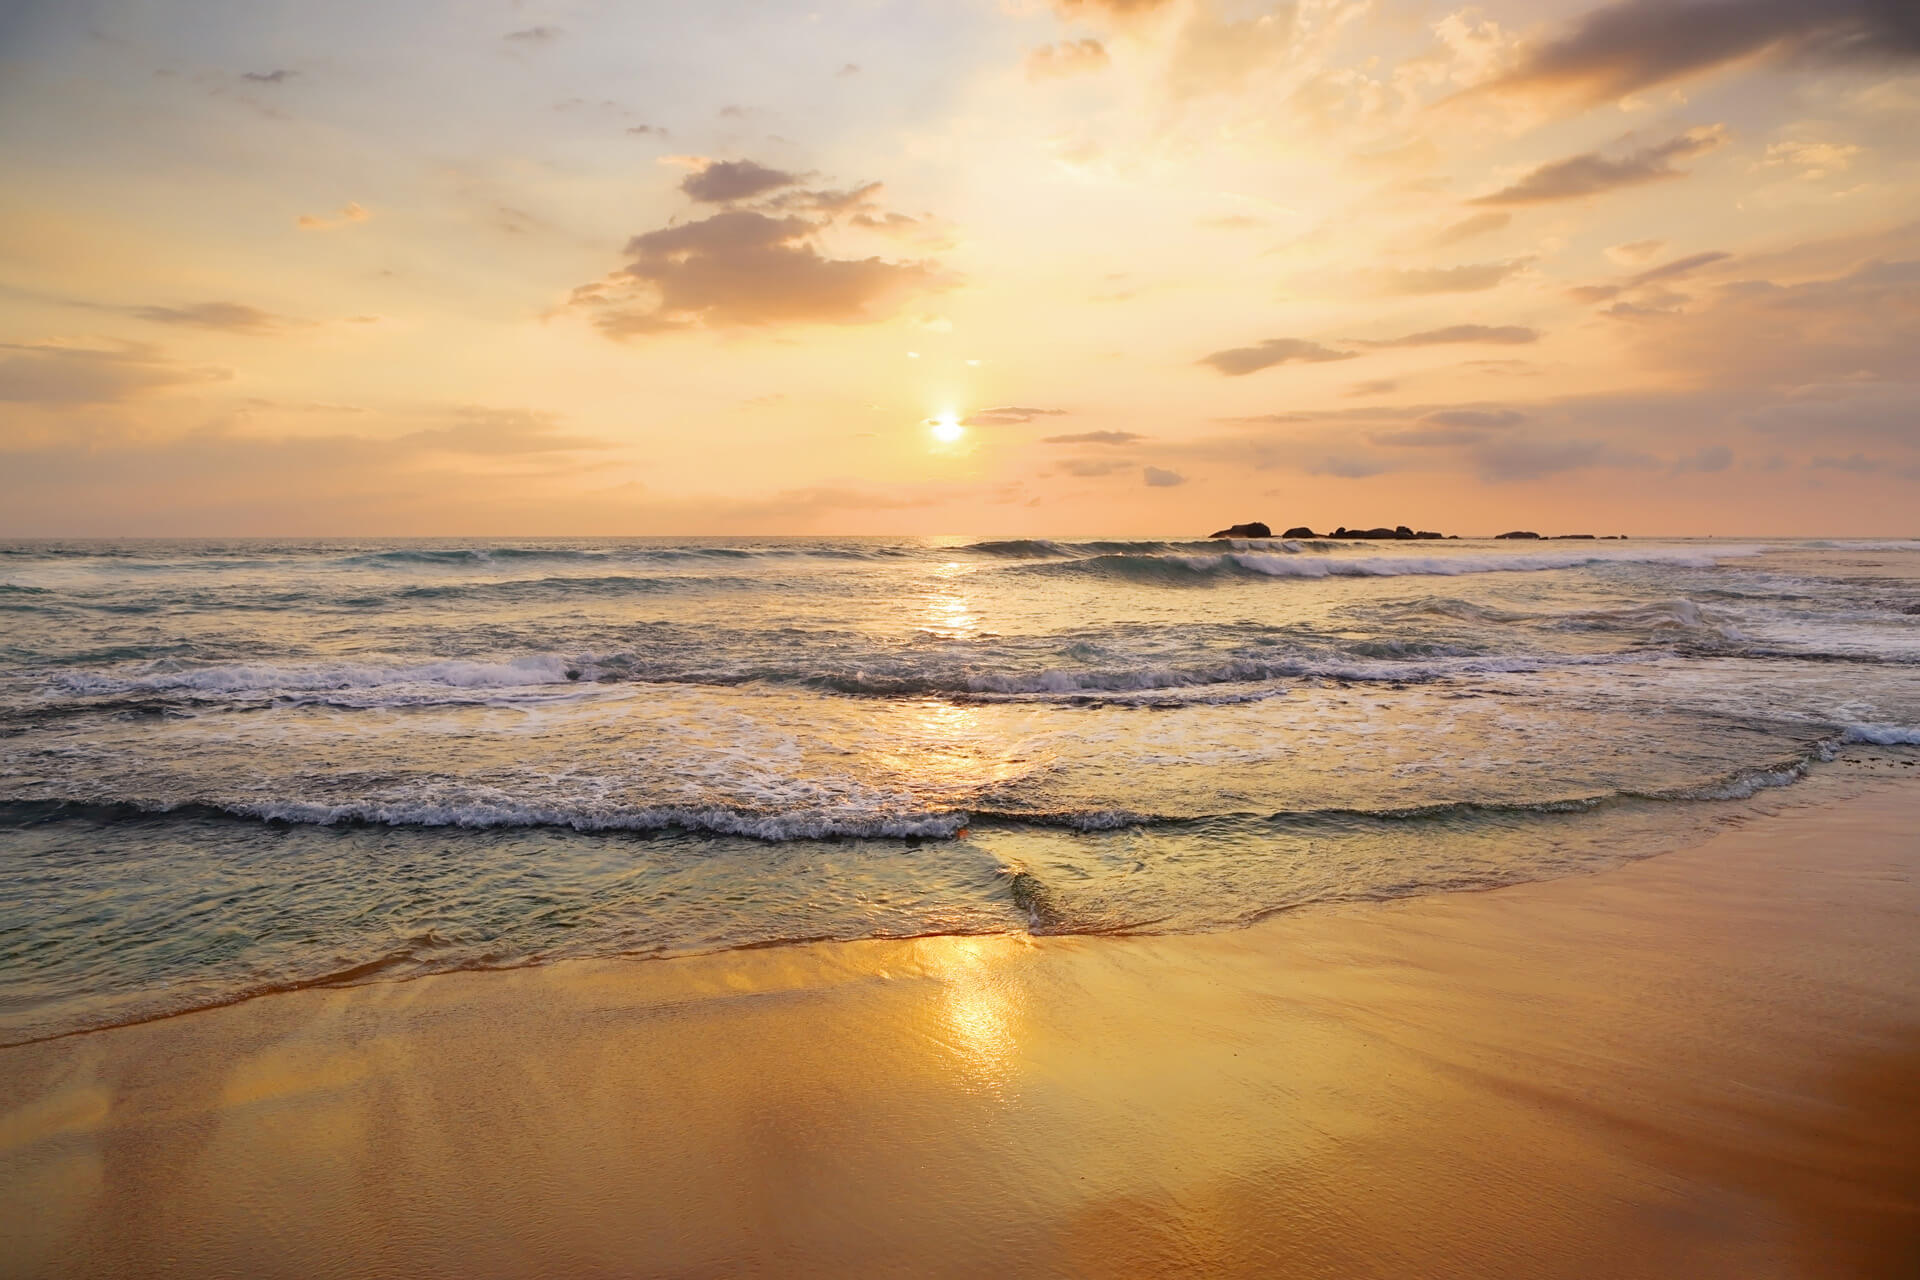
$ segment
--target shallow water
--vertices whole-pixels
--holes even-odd
[[[1206,929],[1313,902],[1392,897],[1554,876],[1660,850],[1770,802],[1838,752],[1903,762],[1920,738],[1920,542],[1200,543],[856,540],[11,544],[0,548],[0,1041],[16,1041],[295,985],[592,954],[659,954],[796,939],[950,932]]]

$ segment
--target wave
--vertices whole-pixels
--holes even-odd
[[[1792,786],[1847,745],[1920,746],[1920,727],[1869,724],[1831,726],[1799,755],[1670,788],[1631,789],[1529,800],[1450,800],[1374,809],[1342,806],[1268,812],[1152,813],[1112,805],[1050,810],[1013,807],[885,808],[851,806],[780,810],[689,804],[606,806],[500,800],[448,802],[429,799],[359,800],[346,802],[222,800],[54,799],[0,801],[0,822],[39,822],[61,817],[108,821],[165,818],[247,820],[300,826],[489,829],[559,828],[585,833],[650,833],[676,831],[770,842],[853,839],[964,839],[979,831],[1040,828],[1095,834],[1143,828],[1333,830],[1356,824],[1418,824],[1585,814],[1624,804],[1682,804],[1742,801],[1766,790]]]
[[[53,675],[48,685],[57,695],[94,700],[149,699],[157,695],[282,696],[340,706],[420,705],[437,700],[435,692],[547,690],[554,686],[635,683],[728,687],[759,683],[859,696],[936,696],[964,700],[1049,699],[1204,690],[1227,685],[1262,685],[1290,679],[1412,683],[1644,660],[1633,654],[1493,654],[1461,645],[1381,640],[1348,642],[1339,649],[1258,657],[1234,656],[1181,664],[1046,667],[1029,670],[981,670],[961,659],[915,666],[878,654],[822,659],[809,667],[748,662],[732,667],[646,661],[632,654],[532,654],[501,660],[451,659],[421,663],[228,664],[181,669],[164,661],[141,673],[69,671]],[[471,702],[469,697],[440,698],[449,702]]]
[[[508,688],[576,682],[588,677],[585,665],[554,654],[537,654],[496,662],[453,659],[408,665],[320,664],[308,666],[224,665],[123,676],[89,672],[66,672],[52,680],[54,688],[73,696],[117,696],[181,691],[222,693],[307,692],[424,684],[463,688]]]

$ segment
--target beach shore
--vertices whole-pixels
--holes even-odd
[[[0,1271],[12,1276],[1022,1275],[1905,1277],[1920,1274],[1920,788],[1907,778],[1732,828],[1699,847],[1603,873],[1487,892],[1299,912],[1232,933],[1171,937],[949,938],[786,947],[664,961],[586,962],[280,994],[218,1009],[0,1051]]]

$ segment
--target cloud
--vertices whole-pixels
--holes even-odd
[[[1143,435],[1129,431],[1100,430],[1044,437],[1042,443],[1059,445],[1068,444],[1093,444],[1111,446],[1124,446],[1133,444],[1148,438]]]
[[[1060,17],[1068,19],[1087,16],[1127,18],[1146,14],[1169,5],[1173,0],[1054,0],[1053,7]]]
[[[218,330],[237,333],[262,334],[279,330],[285,322],[280,317],[246,304],[221,301],[211,301],[179,307],[149,306],[132,308],[131,313],[138,318],[153,323]]]
[[[1920,58],[1920,19],[1909,0],[1626,0],[1590,11],[1568,35],[1535,49],[1517,68],[1484,86],[1493,90],[1570,94],[1591,103],[1617,99],[1646,88],[1761,55],[1796,56],[1809,60],[1846,63],[1895,62]]]
[[[1727,470],[1732,464],[1734,457],[1731,449],[1724,445],[1711,445],[1703,447],[1693,454],[1677,459],[1671,468],[1676,474],[1699,473],[1714,473]]]
[[[1337,351],[1307,340],[1286,338],[1267,339],[1255,346],[1218,351],[1202,358],[1198,363],[1208,364],[1226,376],[1244,376],[1272,366],[1289,363],[1320,363],[1354,358],[1357,353]]]
[[[1068,411],[1061,409],[1018,406],[1006,406],[980,410],[961,420],[963,425],[973,427],[1022,424],[1032,421],[1035,417],[1065,415]]]
[[[842,65],[835,73],[836,78],[846,78],[861,73],[861,67],[857,64],[849,62]]]
[[[242,73],[242,79],[254,83],[275,85],[283,83],[297,76],[299,72],[289,69],[276,69],[269,72],[248,72]]]
[[[1640,288],[1656,282],[1677,279],[1690,274],[1705,266],[1729,259],[1733,255],[1719,251],[1708,251],[1680,258],[1641,272],[1630,278],[1626,285],[1630,288]]]
[[[1268,225],[1267,220],[1251,216],[1235,214],[1197,219],[1195,224],[1203,228],[1225,230],[1251,230],[1263,228]]]
[[[501,410],[469,407],[455,410],[455,420],[447,426],[418,430],[395,438],[395,447],[406,450],[490,457],[537,455],[609,449],[611,442],[591,437],[556,434],[556,416],[527,410]]]
[[[1049,469],[1054,473],[1084,478],[1096,478],[1132,469],[1132,463],[1122,459],[1091,457],[1066,458]]]
[[[548,43],[562,35],[562,29],[554,26],[540,25],[510,32],[502,38],[508,41],[527,45]]]
[[[1025,60],[1025,70],[1029,78],[1035,80],[1064,77],[1100,71],[1110,65],[1109,55],[1099,40],[1087,38],[1076,41],[1068,40],[1040,46],[1030,51]]]
[[[296,219],[296,226],[302,230],[325,231],[368,221],[373,215],[357,202],[348,202],[331,218],[313,215],[303,215]]]
[[[1324,456],[1308,463],[1305,469],[1308,474],[1333,476],[1339,478],[1356,479],[1365,478],[1385,473],[1393,469],[1392,464],[1386,460],[1354,455]]]
[[[1660,239],[1643,239],[1609,247],[1605,252],[1610,259],[1622,266],[1631,266],[1648,260],[1668,243]]]
[[[660,127],[645,123],[627,127],[626,131],[629,135],[644,136],[654,136],[664,138],[668,136],[668,131]]]
[[[1869,474],[1885,469],[1889,465],[1884,459],[1868,457],[1857,452],[1844,457],[1822,455],[1814,457],[1808,464],[1811,469],[1822,470],[1835,470],[1859,474]]]
[[[1623,188],[1687,176],[1687,171],[1674,168],[1672,162],[1712,150],[1727,138],[1723,125],[1696,128],[1657,144],[1636,149],[1616,160],[1595,151],[1542,166],[1505,189],[1470,202],[1483,205],[1525,205],[1581,198]]]
[[[950,281],[930,263],[826,257],[813,242],[825,224],[799,216],[775,217],[756,210],[737,209],[634,236],[625,248],[631,261],[607,280],[575,289],[571,304],[599,310],[594,323],[611,337],[635,337],[697,326],[736,327],[801,323],[859,324],[885,318],[912,294],[945,287]]]
[[[1530,480],[1570,471],[1598,468],[1644,469],[1657,465],[1657,460],[1644,453],[1621,449],[1602,441],[1583,439],[1555,441],[1511,439],[1482,443],[1473,449],[1473,458],[1483,480],[1496,483]]]
[[[1380,289],[1388,294],[1413,295],[1484,291],[1494,288],[1531,265],[1531,257],[1505,261],[1461,265],[1447,268],[1419,268],[1397,269],[1377,273],[1374,277]]]
[[[681,190],[691,198],[704,203],[725,203],[753,198],[781,188],[793,186],[801,180],[800,176],[763,166],[751,160],[735,161],[710,161],[681,181]]]
[[[1694,381],[1800,389],[1812,384],[1871,381],[1913,383],[1916,351],[1920,351],[1920,262],[1919,258],[1867,262],[1842,275],[1784,285],[1765,280],[1736,281],[1711,291],[1703,305],[1669,311],[1657,331],[1646,331],[1639,354],[1644,363],[1681,372]]]
[[[1458,408],[1432,411],[1425,414],[1421,421],[1439,426],[1479,429],[1505,429],[1520,425],[1527,421],[1527,415],[1517,410],[1509,409],[1487,409]]]
[[[1174,487],[1187,483],[1187,477],[1176,472],[1148,465],[1143,470],[1144,484],[1148,487]]]
[[[1371,433],[1368,438],[1374,443],[1384,447],[1411,447],[1418,448],[1451,447],[1481,442],[1487,438],[1487,432],[1458,427],[1433,427]]]
[[[182,366],[163,360],[152,346],[131,343],[115,348],[92,348],[47,344],[0,344],[0,402],[49,406],[64,406],[123,402],[162,388],[219,380],[232,376],[226,371]]]
[[[1446,248],[1478,236],[1504,229],[1511,222],[1512,214],[1492,211],[1473,215],[1453,224],[1431,237],[1426,243],[1429,248]]]
[[[1522,326],[1489,326],[1474,324],[1461,324],[1416,333],[1389,340],[1356,340],[1367,346],[1378,348],[1396,348],[1456,344],[1522,345],[1537,342],[1542,335],[1537,330]]]

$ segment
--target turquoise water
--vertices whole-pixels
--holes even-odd
[[[1781,797],[1838,753],[1904,759],[1920,736],[1920,542],[1191,543],[857,539],[807,540],[10,544],[0,550],[0,1041],[17,1041],[295,986],[585,955],[653,955],[783,941],[945,932],[1185,930],[1227,927],[1299,905],[1487,886],[1587,869],[1661,849]]]

